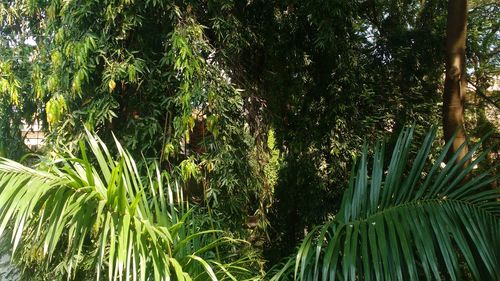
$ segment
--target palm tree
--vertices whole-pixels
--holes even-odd
[[[87,132],[87,140],[91,156],[84,142],[80,143],[81,157],[70,154],[52,159],[46,159],[33,169],[7,159],[0,159],[0,236],[6,232],[11,234],[13,254],[25,265],[25,273],[39,274],[41,279],[82,279],[82,272],[87,273],[87,278],[99,280],[106,277],[110,280],[126,279],[141,280],[244,280],[258,275],[251,270],[254,256],[240,253],[240,248],[245,248],[244,242],[226,236],[223,232],[206,227],[214,222],[196,213],[196,209],[189,206],[183,199],[177,183],[169,174],[160,172],[157,166],[151,165],[146,177],[140,177],[136,163],[116,140],[117,158],[113,158],[105,144],[98,138]]]
[[[472,156],[480,144],[473,146],[463,159],[456,161],[460,151],[454,154],[446,166],[440,166],[453,142],[448,142],[433,164],[427,164],[436,132],[433,128],[412,161],[409,160],[414,129],[407,129],[401,133],[387,167],[384,166],[384,145],[375,146],[371,165],[368,160],[368,149],[365,147],[345,194],[338,214],[329,222],[315,228],[304,238],[295,256],[287,260],[286,264],[273,276],[271,280],[354,280],[440,280],[445,276],[452,280],[463,280],[465,269],[476,280],[500,280],[500,191],[491,189],[487,186],[498,178],[490,176],[491,169],[474,176],[469,176],[476,165],[485,158],[487,152],[480,153],[476,158]],[[465,161],[473,162],[464,168]]]

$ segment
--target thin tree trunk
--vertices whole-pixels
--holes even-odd
[[[445,141],[448,143],[456,131],[456,137],[453,142],[450,155],[458,150],[461,145],[465,142],[466,138],[464,123],[464,103],[466,92],[465,57],[466,36],[467,24],[467,0],[448,0],[448,9],[446,35],[446,72],[443,102],[443,126]],[[468,150],[466,146],[460,153],[458,161],[464,157]]]

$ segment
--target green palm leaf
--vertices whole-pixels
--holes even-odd
[[[447,144],[433,165],[427,165],[436,132],[434,127],[428,134],[418,152],[410,162],[413,127],[403,131],[399,137],[388,165],[384,167],[384,149],[382,145],[375,146],[372,164],[368,160],[368,148],[364,149],[356,170],[344,195],[340,210],[334,220],[310,232],[301,244],[296,257],[288,262],[286,267],[271,279],[280,280],[287,278],[287,268],[294,280],[401,280],[442,279],[442,274],[448,275],[451,280],[463,280],[461,261],[465,262],[475,280],[500,280],[500,194],[498,190],[492,190],[486,187],[498,178],[490,176],[491,170],[472,177],[468,176],[477,163],[483,159],[488,152],[483,152],[473,159],[472,155],[479,149],[480,143],[472,147],[464,159],[456,162],[456,154],[443,169],[441,165],[449,148]],[[466,161],[472,162],[464,168]]]
[[[13,253],[38,256],[41,263],[49,269],[58,263],[63,274],[72,279],[82,263],[82,256],[94,253],[92,259],[97,280],[105,278],[112,280],[124,279],[141,280],[219,280],[252,277],[253,273],[245,268],[250,266],[251,258],[221,258],[216,255],[216,249],[224,249],[226,256],[237,256],[236,247],[241,245],[242,241],[224,237],[220,231],[204,228],[193,216],[194,210],[185,203],[176,181],[161,173],[155,165],[146,177],[140,177],[136,163],[117,141],[118,158],[114,159],[102,141],[88,133],[87,140],[91,155],[96,165],[89,159],[87,147],[81,142],[81,159],[71,154],[59,159],[43,162],[38,169],[32,169],[7,159],[0,159],[0,236],[7,231],[12,234]]]

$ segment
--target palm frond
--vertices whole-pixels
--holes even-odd
[[[178,183],[160,170],[154,165],[146,177],[141,177],[135,162],[116,140],[118,158],[112,157],[105,144],[96,137],[87,132],[88,152],[85,143],[81,142],[81,158],[71,155],[43,163],[44,169],[32,169],[7,159],[0,159],[0,237],[7,227],[12,234],[12,252],[38,256],[41,262],[49,268],[56,259],[58,264],[63,264],[63,273],[72,279],[81,264],[82,257],[90,252],[94,254],[95,273],[98,281],[106,276],[110,280],[126,279],[139,280],[211,280],[243,278],[255,274],[247,269],[251,258],[234,259],[217,256],[216,249],[226,249],[226,255],[238,256],[235,248],[242,245],[242,241],[225,237],[221,231],[203,228],[193,216],[193,209],[183,200]],[[22,244],[29,244],[33,249],[24,249]]]
[[[441,165],[450,146],[445,147],[432,165],[427,165],[436,132],[435,127],[428,133],[413,160],[409,161],[412,149],[413,127],[403,131],[399,137],[388,165],[384,168],[384,148],[381,143],[375,147],[371,164],[368,158],[368,148],[364,149],[343,198],[340,210],[333,220],[312,230],[304,239],[295,258],[291,259],[293,266],[288,264],[289,271],[295,280],[378,280],[441,280],[444,273],[452,280],[462,280],[461,260],[464,260],[469,271],[476,280],[500,280],[500,192],[486,187],[498,178],[490,175],[491,169],[475,176],[469,176],[476,164],[485,158],[487,151],[473,158],[474,153],[478,150],[480,143],[473,146],[463,160],[456,161],[457,154],[449,160],[449,164],[442,169]],[[284,280],[288,274],[281,272],[271,280]],[[472,162],[464,168],[466,161]]]

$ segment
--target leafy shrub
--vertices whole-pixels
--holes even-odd
[[[472,147],[464,159],[456,161],[459,151],[449,160],[447,166],[441,167],[451,143],[445,146],[435,162],[428,166],[431,149],[437,129],[430,130],[416,156],[410,161],[413,128],[403,131],[399,137],[388,165],[384,164],[384,145],[376,145],[371,164],[368,160],[368,150],[365,146],[356,169],[352,174],[349,187],[344,194],[340,210],[332,220],[315,228],[305,237],[296,254],[270,280],[282,280],[288,278],[298,280],[441,280],[444,273],[452,280],[463,280],[462,261],[464,261],[475,280],[500,280],[500,194],[498,190],[490,189],[488,185],[499,177],[489,175],[495,167],[478,175],[470,176],[475,166],[486,157],[488,150],[473,158],[474,152],[480,147],[481,142]],[[468,161],[472,162],[464,168]]]
[[[45,279],[100,279],[105,276],[112,280],[122,279],[157,280],[219,280],[223,279],[242,280],[256,277],[257,273],[251,270],[257,257],[250,251],[241,251],[246,248],[243,241],[234,239],[211,227],[214,223],[184,201],[178,183],[166,173],[162,173],[154,163],[144,178],[140,175],[135,162],[116,140],[118,157],[114,158],[101,140],[87,132],[87,141],[90,153],[84,143],[80,142],[81,158],[71,154],[56,156],[52,159],[44,159],[35,170],[7,159],[0,159],[0,235],[7,232],[12,235],[12,246],[15,257],[24,268],[25,277]]]

